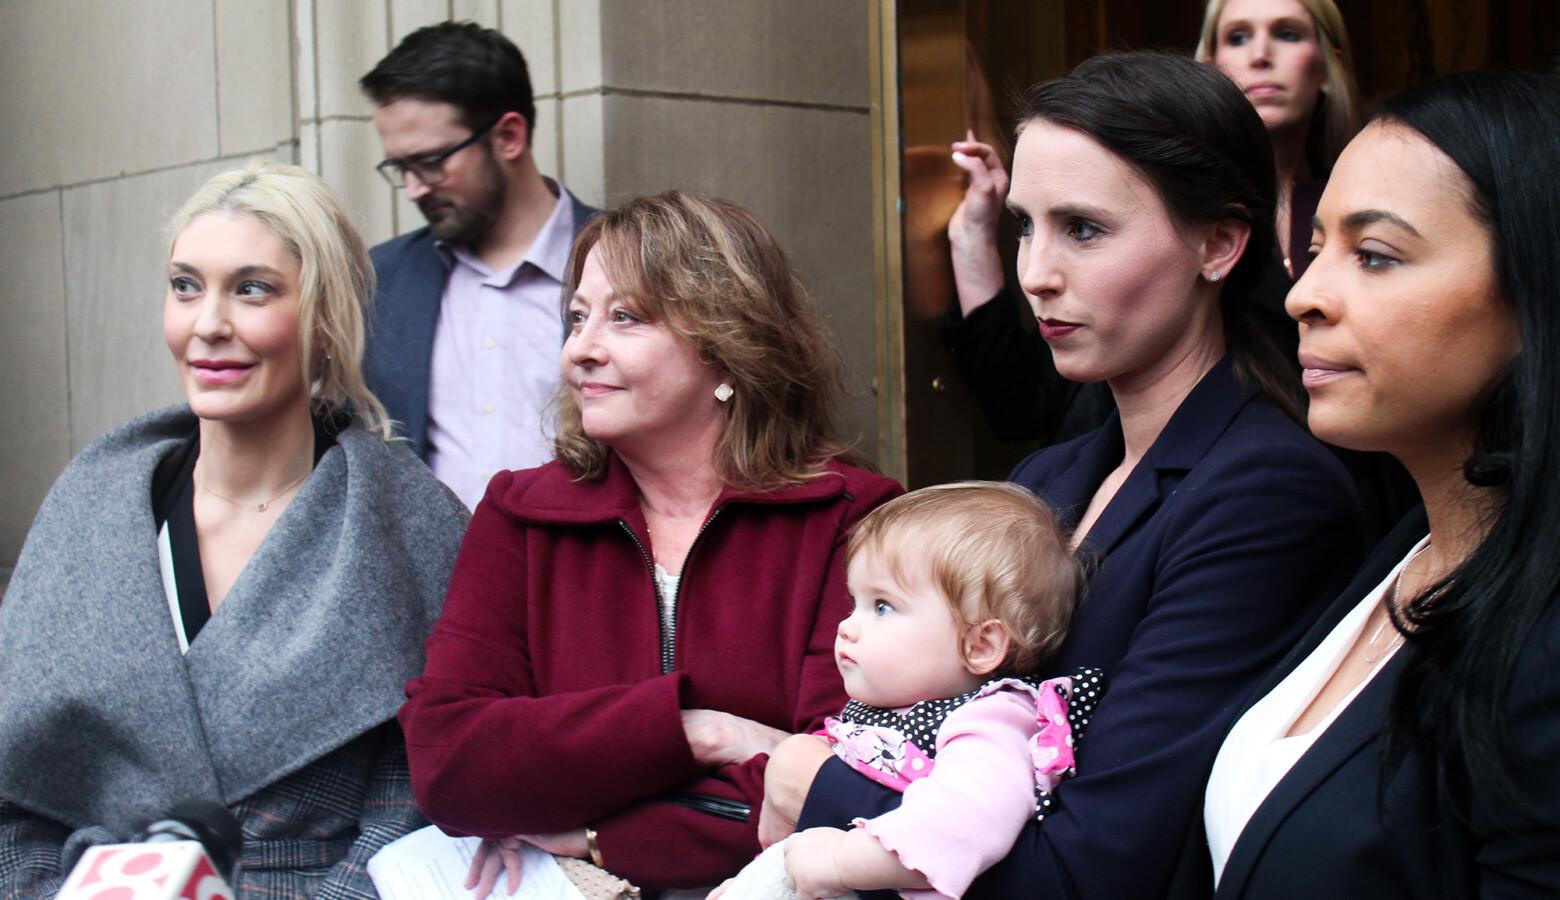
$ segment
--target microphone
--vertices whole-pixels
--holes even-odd
[[[88,849],[73,868],[56,900],[236,900],[231,885],[243,839],[238,822],[224,805],[210,800],[187,800],[174,805],[164,817],[152,823],[131,843],[95,846]]]

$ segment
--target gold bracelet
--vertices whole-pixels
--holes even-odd
[[[589,855],[592,863],[599,868],[605,870],[605,865],[597,842],[598,836],[598,832],[587,825],[584,830],[587,839]]]

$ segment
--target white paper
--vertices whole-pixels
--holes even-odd
[[[368,871],[382,900],[475,900],[473,892],[463,886],[480,839],[474,837],[454,838],[446,835],[435,826],[428,826],[405,836],[383,847],[367,864]],[[584,900],[583,896],[567,878],[552,855],[529,844],[522,844],[520,853],[522,877],[517,891],[510,895],[507,873],[501,872],[489,900]]]

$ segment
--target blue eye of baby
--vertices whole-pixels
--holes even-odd
[[[874,613],[879,616],[883,616],[893,612],[893,608],[886,600],[877,600],[874,604]]]

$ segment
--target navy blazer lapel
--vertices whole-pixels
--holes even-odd
[[[1084,513],[1102,481],[1120,463],[1124,450],[1118,412],[1112,411],[1103,425],[1090,435],[1081,437],[1073,461],[1060,470],[1042,486],[1034,486],[1047,504],[1053,508],[1064,529],[1072,529]]]
[[[1427,532],[1428,525],[1424,509],[1420,506],[1406,514],[1403,519],[1381,542],[1362,565],[1359,571],[1344,590],[1322,614],[1307,633],[1275,667],[1261,684],[1246,700],[1235,717],[1230,720],[1230,728],[1253,705],[1273,689],[1323,641],[1342,618],[1348,614],[1368,592],[1377,586]]]
[[[1358,753],[1367,752],[1386,721],[1397,675],[1407,660],[1407,652],[1398,652],[1349,704],[1273,789],[1252,815],[1232,849],[1221,877],[1216,897],[1240,897],[1253,867],[1278,829],[1293,811],[1300,804],[1340,767]]]
[[[589,221],[597,215],[600,211],[583,203],[571,193],[565,192],[572,203],[573,223],[573,238],[577,238],[580,232]]]
[[[1369,743],[1385,720],[1397,674],[1407,657],[1402,652],[1389,662],[1296,763],[1253,814],[1232,849],[1221,877],[1217,897],[1239,896],[1252,867],[1286,816],[1335,770]],[[1230,728],[1259,700],[1265,696],[1311,654],[1363,597],[1380,584],[1427,531],[1427,521],[1422,507],[1408,514],[1374,551],[1354,579],[1245,703],[1230,721]]]
[[[1136,524],[1152,513],[1218,440],[1250,398],[1235,378],[1230,357],[1226,356],[1211,369],[1184,399],[1153,444],[1090,529],[1084,543],[1095,554],[1105,558],[1132,530]],[[1124,451],[1120,446],[1119,413],[1113,415],[1118,443],[1112,465],[1119,464]],[[1092,492],[1108,472],[1107,467],[1093,483]]]
[[[1130,532],[1136,524],[1148,516],[1159,506],[1162,499],[1157,474],[1146,457],[1124,482],[1091,527],[1083,543],[1097,558],[1106,558]]]

